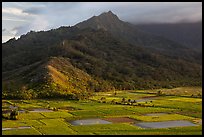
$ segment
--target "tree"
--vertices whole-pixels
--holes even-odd
[[[10,119],[15,120],[17,120],[18,112],[17,110],[12,110],[12,112],[10,114]]]
[[[203,96],[199,93],[198,92],[197,97],[201,97]]]
[[[162,94],[163,93],[159,90],[158,92],[157,90],[157,96],[161,96]]]
[[[120,102],[125,103],[126,100],[124,99],[126,98],[122,98],[122,101]]]
[[[111,104],[115,104],[115,100],[116,101],[114,98],[111,102]]]
[[[115,87],[113,87],[114,95],[115,97],[117,93],[115,90]]]
[[[101,100],[101,102],[105,103],[106,98],[104,97],[102,97]]]

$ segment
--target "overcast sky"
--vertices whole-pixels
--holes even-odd
[[[4,42],[11,38],[16,37],[17,39],[20,35],[25,34],[31,30],[37,31],[42,30],[47,30],[60,27],[61,26],[72,26],[95,15],[95,16],[99,15],[103,12],[106,12],[110,10],[119,17],[123,21],[138,23],[165,23],[188,22],[194,22],[202,20],[202,2],[2,2],[2,42]]]

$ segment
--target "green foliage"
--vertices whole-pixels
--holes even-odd
[[[155,95],[160,96],[162,95],[162,92],[160,90],[156,92],[158,93]]]
[[[126,101],[125,97],[124,99],[123,97],[121,103],[125,103]]]
[[[108,91],[112,91],[113,89],[124,90],[144,89],[171,88],[182,86],[201,86],[202,66],[200,57],[194,51],[185,49],[180,45],[171,41],[139,32],[128,25],[122,23],[125,28],[120,33],[120,28],[110,28],[110,33],[101,29],[97,30],[89,28],[67,27],[62,27],[48,31],[34,32],[32,31],[22,36],[17,40],[13,39],[2,45],[2,86],[3,94],[2,98],[30,99],[37,98],[64,98],[69,99],[84,100],[90,97],[93,92]],[[110,27],[108,24],[104,27]],[[125,34],[121,34],[124,30]],[[26,89],[22,89],[25,85]]]
[[[18,118],[19,112],[16,110],[12,110],[12,112],[10,114],[10,119],[13,120],[17,120]]]

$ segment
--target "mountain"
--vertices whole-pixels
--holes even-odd
[[[117,39],[121,39],[135,46],[141,46],[152,52],[157,52],[157,54],[161,54],[173,57],[177,56],[181,56],[180,52],[181,54],[182,52],[182,58],[185,59],[189,60],[189,56],[196,56],[196,60],[192,59],[191,61],[197,61],[201,59],[202,57],[202,53],[195,52],[190,48],[164,37],[153,35],[144,31],[138,27],[134,25],[127,22],[122,21],[114,14],[110,11],[109,12],[105,12],[103,13],[99,16],[94,16],[91,18],[87,20],[80,23],[76,24],[76,27],[83,29],[84,28],[92,28],[96,30],[98,29],[102,29],[112,34],[112,36],[116,38]]]
[[[3,88],[10,91],[13,94],[10,94],[11,98],[22,98],[27,99],[33,97],[49,98],[50,97],[61,97],[61,98],[65,97],[71,99],[76,99],[80,97],[83,97],[83,95],[91,95],[88,91],[92,90],[90,84],[97,86],[97,84],[100,84],[95,80],[93,80],[91,76],[85,72],[73,66],[69,61],[69,59],[61,57],[52,57],[39,61],[30,65],[22,67],[18,69],[15,69],[11,71],[3,72],[3,85],[4,85],[8,86]],[[15,89],[20,89],[20,91],[19,91]],[[18,93],[18,96],[14,95]]]
[[[198,22],[192,23],[183,23],[165,24],[139,24],[135,26],[140,29],[153,34],[156,35],[164,37],[179,43],[187,47],[194,49],[194,50],[202,52],[202,21]]]
[[[170,88],[180,86],[200,86],[202,73],[202,58],[197,52],[170,40],[152,35],[139,30],[135,26],[121,20],[111,12],[108,12],[91,18],[72,27],[62,27],[46,31],[35,32],[31,31],[17,39],[12,39],[7,42],[2,44],[2,76],[3,98],[60,98],[64,97],[68,99],[82,99],[90,96],[93,92],[104,91],[110,91],[116,89],[135,89],[166,88]]]

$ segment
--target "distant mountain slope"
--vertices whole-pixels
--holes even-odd
[[[147,32],[149,32],[156,35],[162,36],[171,40],[175,41],[188,47],[196,50],[201,52],[202,50],[202,22],[197,22],[195,23],[184,23],[166,24],[146,24],[136,25],[136,27]]]
[[[98,29],[102,29],[106,31],[111,33],[113,37],[117,39],[121,39],[133,45],[143,47],[147,47],[147,50],[149,50],[153,52],[158,52],[156,53],[166,55],[172,57],[179,56],[188,60],[189,60],[191,57],[192,61],[197,61],[202,59],[202,56],[200,52],[199,53],[194,51],[190,48],[184,46],[174,41],[169,40],[169,38],[163,37],[162,37],[148,33],[139,28],[134,25],[127,22],[122,21],[114,14],[110,11],[109,12],[105,12],[98,16],[94,16],[91,18],[85,21],[79,23],[75,25],[76,27],[81,28],[89,28],[89,27],[97,30]],[[192,60],[192,56],[197,58]]]
[[[126,24],[118,19],[116,16],[109,12],[90,19],[85,24],[94,18],[93,26],[96,22],[104,27],[95,28],[83,25],[87,27],[79,27],[79,24],[72,27],[62,27],[48,31],[32,32],[22,36],[17,40],[14,39],[2,44],[2,73],[3,97],[24,98],[30,98],[65,97],[71,99],[78,99],[88,97],[92,92],[105,91],[116,89],[145,89],[166,87],[168,88],[180,86],[197,86],[201,85],[202,67],[201,59],[200,55],[195,52],[176,43],[161,37],[152,36],[140,31],[128,31],[129,25],[125,25],[124,30],[127,35],[138,38],[133,43],[126,37],[122,37],[122,33],[115,34],[106,27],[111,26],[103,24],[108,22],[112,24],[113,30],[117,33],[118,29],[114,29],[114,25],[120,27],[117,23]],[[106,17],[107,22],[102,22],[100,18]],[[149,37],[149,47],[146,42]]]

